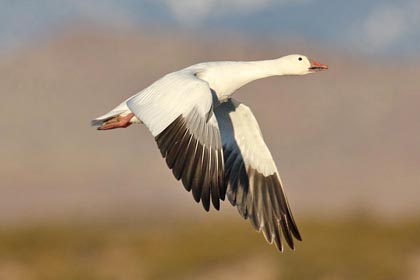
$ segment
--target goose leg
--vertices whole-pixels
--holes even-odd
[[[130,121],[134,116],[134,114],[133,113],[129,113],[129,114],[125,116],[121,116],[119,115],[110,119],[105,122],[99,127],[98,126],[98,130],[107,130],[119,128],[125,128],[131,125],[132,124]]]

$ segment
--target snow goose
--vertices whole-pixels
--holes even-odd
[[[281,231],[288,245],[294,250],[294,239],[302,240],[293,217],[274,161],[264,141],[258,124],[251,110],[245,105],[230,97],[234,92],[246,84],[255,80],[271,76],[290,75],[303,75],[329,69],[326,65],[310,60],[306,56],[294,54],[271,60],[240,62],[229,61],[200,63],[166,75],[135,95],[129,98],[108,113],[93,120],[92,124],[103,130],[127,127],[134,123],[143,123],[155,138],[162,155],[177,180],[181,180],[187,191],[191,191],[195,200],[202,203],[205,210],[210,210],[210,200],[215,209],[219,209],[221,200],[227,196],[231,204],[236,207],[243,218],[249,218],[253,227],[258,231],[262,231],[266,239],[270,244],[274,242],[277,248],[282,251]]]

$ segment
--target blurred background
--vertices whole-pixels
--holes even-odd
[[[120,0],[56,0],[22,1],[0,0],[0,220],[0,279],[325,279],[420,279],[420,30],[420,0],[393,1],[271,0]],[[280,171],[290,203],[304,240],[295,251],[277,252],[225,201],[221,211],[206,213],[172,176],[146,127],[138,126],[101,133],[90,127],[90,120],[102,114],[165,74],[198,62],[218,60],[255,60],[276,58],[291,53],[302,53],[331,67],[327,72],[303,77],[277,77],[255,82],[241,89],[235,96],[253,109]]]

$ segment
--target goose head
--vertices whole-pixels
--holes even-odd
[[[303,75],[323,71],[328,69],[328,66],[310,59],[304,55],[296,54],[281,57],[279,59],[282,75]]]

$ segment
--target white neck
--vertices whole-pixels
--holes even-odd
[[[253,81],[264,78],[274,76],[284,75],[286,72],[285,64],[280,57],[279,59],[258,61],[240,62],[216,62],[209,65],[205,72],[202,73],[198,76],[209,83],[211,88],[215,90],[220,100],[228,97],[241,87]]]
[[[241,74],[245,76],[250,76],[248,77],[253,79],[251,81],[273,76],[278,76],[283,75],[287,72],[282,62],[281,57],[280,59],[266,60],[259,61],[241,62],[237,62],[242,69]]]

